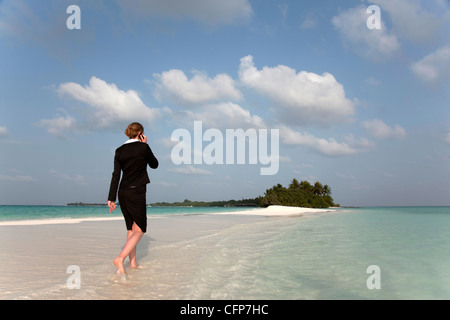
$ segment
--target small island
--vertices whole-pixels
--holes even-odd
[[[294,178],[287,188],[278,184],[269,189],[266,189],[264,196],[259,196],[255,198],[245,199],[240,200],[216,201],[204,202],[206,201],[193,201],[186,199],[181,202],[160,202],[150,203],[149,206],[156,207],[267,207],[273,205],[312,208],[320,208],[339,207],[339,204],[335,204],[331,194],[331,189],[327,184],[323,185],[317,181],[313,185],[306,181],[299,182]],[[106,203],[93,203],[76,202],[72,203],[68,203],[67,206],[106,206]]]
[[[258,202],[257,204],[257,199],[245,199],[239,200],[217,201],[206,202],[204,201],[193,201],[186,199],[182,202],[175,202],[171,203],[165,202],[159,202],[151,203],[150,206],[155,207],[259,207]]]
[[[201,201],[193,201],[186,199],[182,202],[175,202],[171,203],[165,202],[159,202],[151,203],[150,206],[154,206],[193,207],[267,207],[271,205],[290,206],[296,207],[319,208],[339,207],[339,204],[335,204],[331,194],[331,188],[327,185],[316,181],[313,186],[307,181],[298,182],[298,180],[294,178],[287,189],[280,184],[278,184],[267,190],[264,195],[254,198],[238,200],[218,201],[207,202]]]
[[[258,205],[264,207],[271,205],[292,206],[296,207],[319,208],[339,207],[339,204],[335,204],[333,199],[331,196],[331,189],[328,185],[317,182],[313,185],[312,185],[307,181],[298,182],[298,180],[294,178],[287,189],[280,184],[266,190],[264,197],[258,197]]]
[[[90,203],[78,202],[74,202],[72,203],[68,203],[65,205],[70,206],[107,206],[107,203]]]

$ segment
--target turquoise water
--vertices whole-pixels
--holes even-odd
[[[340,209],[336,212],[309,218],[273,218],[245,228],[245,238],[238,232],[217,234],[215,249],[203,258],[198,278],[193,282],[197,284],[186,296],[190,298],[237,299],[418,299],[450,299],[450,207],[385,207],[371,208]],[[377,271],[367,269],[376,265]],[[204,274],[209,276],[206,284]],[[379,284],[379,289],[372,285]]]
[[[279,298],[306,299],[450,299],[450,207],[385,207],[372,208],[348,209],[339,214],[324,215],[317,219],[310,219],[303,223],[299,220],[289,226],[273,245],[271,254],[264,258],[260,276],[268,278]],[[370,276],[374,275],[373,271],[367,272],[367,268],[374,265],[379,268],[379,279],[380,289],[368,289],[367,282]]]
[[[149,268],[132,274],[131,280],[122,286],[100,278],[91,284],[86,280],[79,296],[88,299],[106,298],[118,295],[122,298],[145,299],[279,299],[450,299],[450,207],[378,207],[374,208],[342,208],[330,213],[299,217],[238,217],[235,223],[223,228],[216,228],[167,244],[154,242],[155,233],[150,227],[149,238],[150,247],[141,246],[140,250],[149,251],[143,255],[142,263]],[[4,207],[0,208],[1,220],[16,218],[14,212],[22,219],[65,217],[110,216],[106,207]],[[179,224],[189,226],[213,223],[217,225],[225,221],[228,216],[206,215],[212,208],[148,208],[149,215],[167,216],[167,228],[177,220]],[[51,295],[43,297],[60,298],[70,298],[73,293],[62,286]],[[92,269],[92,277],[97,277],[101,270],[111,270],[110,261],[105,258],[105,264]],[[83,266],[83,279],[88,279],[91,271]],[[238,208],[215,208],[214,210],[241,210]],[[378,284],[372,289],[370,284]]]
[[[107,218],[112,217],[122,217],[122,216],[119,206],[111,215],[107,206],[34,206],[19,205],[15,206],[0,205],[0,221],[38,220],[41,219],[75,219],[95,217],[103,217]],[[222,212],[248,210],[255,208],[219,207],[213,207],[209,208],[203,207],[147,207],[147,215],[173,215],[198,214],[216,212]]]

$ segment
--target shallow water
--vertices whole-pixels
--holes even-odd
[[[107,218],[122,217],[120,206],[111,214],[107,206],[47,206],[17,205],[13,206],[7,205],[0,205],[0,222],[31,220],[37,221],[47,219],[72,219],[95,218]],[[210,213],[215,212],[229,212],[247,210],[253,210],[256,208],[248,207],[147,207],[147,216],[154,216],[181,215]]]
[[[75,225],[56,225],[17,227],[0,227],[0,240],[9,242],[1,245],[0,298],[5,299],[450,299],[450,250],[450,207],[407,207],[402,208],[375,208],[341,209],[336,212],[300,217],[274,217],[201,214],[155,217],[149,218],[149,231],[138,246],[138,259],[144,270],[128,270],[126,282],[117,277],[111,261],[123,244],[124,226],[120,221],[86,222]],[[65,269],[70,265],[79,265],[81,272],[81,288],[69,290],[66,283],[69,276]],[[381,289],[369,289],[367,283],[369,278],[379,283]],[[367,268],[376,265],[380,273],[367,272]],[[49,247],[55,248],[47,253]],[[16,259],[10,259],[15,254]]]

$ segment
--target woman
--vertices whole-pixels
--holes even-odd
[[[127,256],[129,256],[131,268],[138,268],[136,260],[136,247],[145,232],[147,227],[146,204],[146,184],[150,183],[147,171],[147,164],[155,170],[158,166],[158,161],[147,143],[147,138],[144,134],[144,128],[140,123],[134,122],[129,125],[124,133],[130,138],[122,146],[116,149],[114,160],[114,170],[112,176],[108,198],[108,204],[111,214],[116,208],[115,201],[121,173],[123,172],[118,194],[119,202],[125,221],[127,229],[127,240],[123,249],[113,262],[118,269],[118,274],[125,277],[124,261]]]

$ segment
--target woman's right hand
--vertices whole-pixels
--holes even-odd
[[[139,135],[139,141],[143,143],[147,143],[147,138],[144,134],[140,134],[142,135]]]
[[[113,201],[108,201],[108,206],[110,210],[110,213],[112,213],[116,208],[115,202]]]

